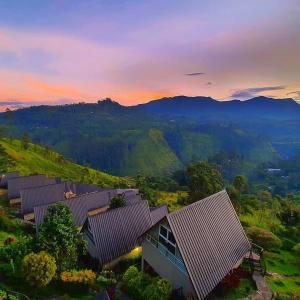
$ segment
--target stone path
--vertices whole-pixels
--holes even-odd
[[[240,299],[243,300],[271,300],[273,299],[273,295],[271,290],[267,284],[266,280],[265,279],[260,273],[256,272],[255,271],[252,277],[255,282],[257,287],[257,291],[253,294],[249,296],[246,298]]]

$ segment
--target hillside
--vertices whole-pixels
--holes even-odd
[[[133,183],[131,179],[117,177],[86,167],[76,164],[57,153],[48,149],[35,144],[29,144],[27,149],[24,148],[19,140],[0,139],[0,171],[18,171],[20,174],[25,175],[41,173],[50,176],[57,176],[63,179],[78,182],[97,184],[104,187],[113,187],[126,186]]]
[[[25,132],[29,132],[33,142],[51,147],[66,157],[70,158],[80,164],[87,164],[93,167],[118,176],[133,176],[141,173],[148,175],[162,175],[170,173],[200,159],[206,159],[213,156],[221,151],[230,152],[238,152],[244,159],[246,167],[241,171],[248,175],[259,163],[269,163],[280,157],[291,157],[300,147],[300,106],[292,99],[275,99],[263,97],[258,97],[245,101],[236,100],[221,102],[208,97],[191,97],[180,96],[171,98],[165,98],[130,107],[123,106],[109,99],[97,103],[65,105],[61,106],[40,106],[23,109],[12,112],[10,116],[0,113],[0,123],[14,137],[21,138]]]

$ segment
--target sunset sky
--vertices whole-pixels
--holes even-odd
[[[92,102],[105,97],[109,97],[125,105],[131,105],[166,96],[183,95],[203,95],[225,100],[234,98],[247,99],[255,95],[300,98],[300,0],[294,0],[219,0],[175,1],[155,0],[147,1],[51,0],[0,0],[0,106],[17,106],[24,102],[31,104],[49,103]]]

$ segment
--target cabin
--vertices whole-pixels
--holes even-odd
[[[100,266],[104,269],[109,269],[119,262],[124,256],[139,246],[138,238],[153,225],[152,216],[162,216],[163,212],[168,212],[165,206],[157,208],[155,212],[151,212],[147,201],[138,201],[138,202],[119,208],[109,210],[103,213],[88,217],[82,229],[84,236],[88,244],[88,253],[94,258],[98,260]]]
[[[239,266],[245,257],[251,250],[251,244],[247,238],[242,226],[226,191],[222,191],[211,196],[201,200],[172,213],[168,214],[150,228],[141,236],[142,242],[142,269],[147,272],[153,272],[169,279],[178,294],[193,299],[204,299],[231,270]]]
[[[21,190],[29,188],[32,188],[47,185],[58,183],[61,180],[57,178],[49,178],[44,175],[40,174],[40,175],[25,176],[21,176],[14,178],[8,179],[7,182],[8,195],[8,199],[19,199],[21,195],[20,194]],[[13,204],[15,202],[13,201],[9,201]],[[17,202],[21,202],[18,200],[14,201]]]
[[[16,178],[20,176],[18,172],[8,172],[10,173],[5,173],[1,175],[0,180],[0,188],[7,188],[7,185],[8,179]]]

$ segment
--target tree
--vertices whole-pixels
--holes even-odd
[[[22,139],[22,147],[26,150],[28,149],[30,140],[30,136],[29,136],[28,132],[24,132]]]
[[[120,207],[124,207],[125,205],[125,196],[124,194],[120,194],[115,196],[114,196],[111,200],[109,208],[112,209],[118,208]]]
[[[21,269],[23,273],[26,280],[31,285],[35,287],[41,287],[45,286],[50,283],[56,272],[56,268],[55,259],[45,251],[42,251],[38,253],[31,253],[25,256],[22,261]]]
[[[282,243],[280,239],[270,231],[258,227],[252,226],[254,227],[250,227],[247,231],[247,234],[252,241],[267,250],[277,249],[281,247]]]
[[[237,175],[237,177],[236,175],[233,182],[233,186],[241,193],[239,194],[247,193],[248,191],[248,185],[247,178],[245,176],[241,175]]]
[[[217,168],[207,162],[201,161],[195,165],[189,166],[187,170],[187,177],[189,192],[189,201],[194,202],[204,198],[213,194],[221,190],[222,188],[222,184],[223,180],[221,175]]]
[[[61,203],[56,203],[56,204],[48,208],[44,221],[40,227],[37,238],[40,249],[48,252],[55,258],[57,265],[59,271],[63,271],[74,267],[78,259],[79,247],[82,247],[83,242],[82,235],[78,233],[77,229],[74,223],[73,217],[70,208]]]

